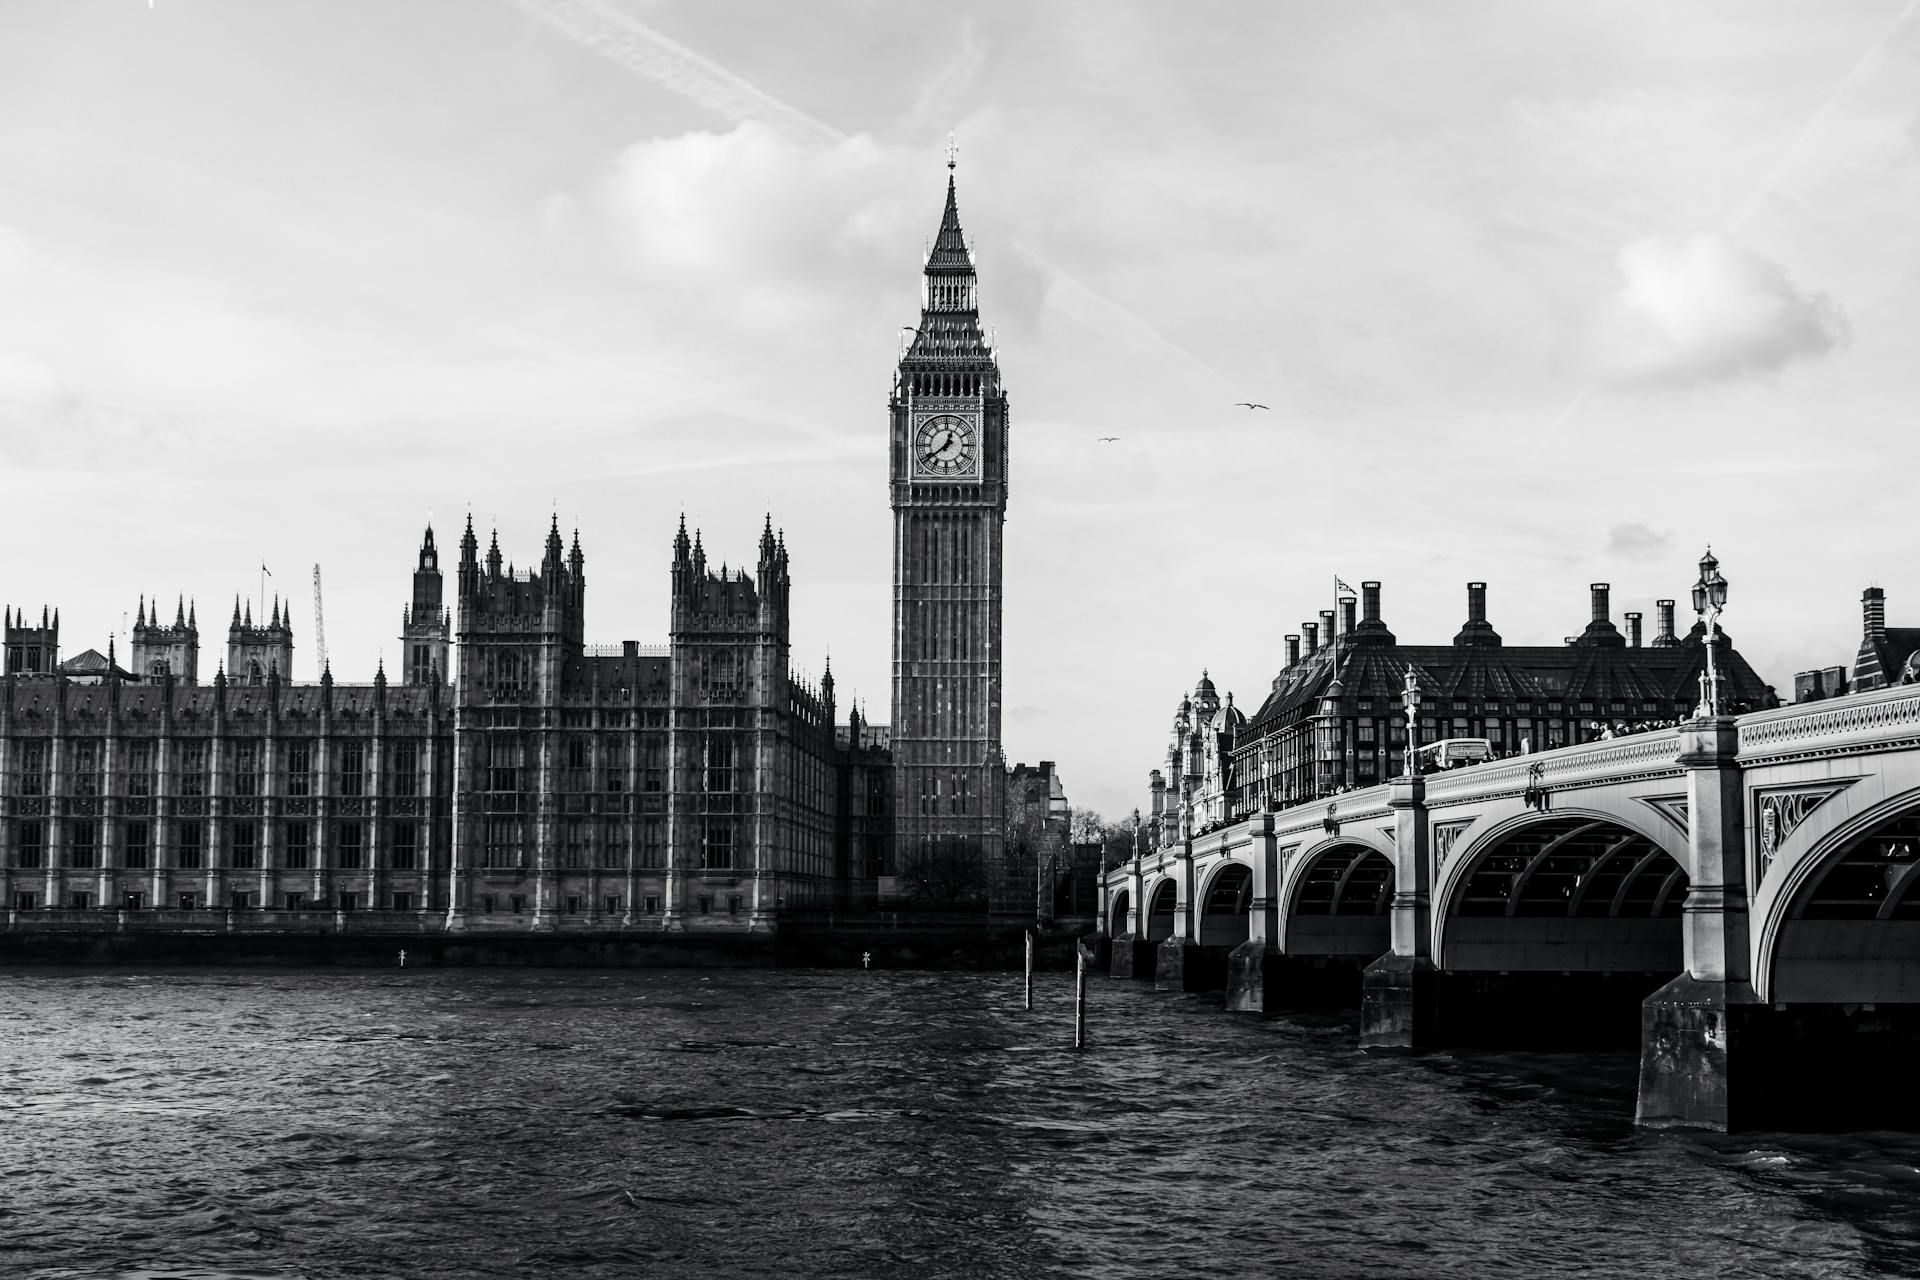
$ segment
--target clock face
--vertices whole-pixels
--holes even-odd
[[[977,480],[980,474],[978,432],[975,420],[969,415],[938,413],[918,418],[912,441],[913,471],[916,476],[940,479]]]

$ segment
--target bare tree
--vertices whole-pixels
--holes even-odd
[[[905,845],[897,852],[898,880],[904,885],[910,898],[925,903],[976,905],[986,896],[987,880],[980,843],[966,838],[949,836]]]

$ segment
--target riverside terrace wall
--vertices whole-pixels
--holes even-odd
[[[590,967],[623,968],[748,967],[853,967],[869,956],[875,968],[1017,970],[1024,965],[1025,928],[979,915],[807,912],[770,930],[668,931],[656,925],[634,928],[578,926],[543,932],[481,927],[449,932],[438,914],[303,912],[56,912],[13,913],[0,918],[0,967],[55,965],[150,967],[227,966],[398,967],[403,950],[407,967]],[[1073,966],[1075,941],[1086,921],[1036,934],[1035,967],[1064,970]]]

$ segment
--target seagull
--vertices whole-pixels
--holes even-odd
[[[1270,406],[1263,404],[1248,402],[1236,402],[1236,407],[1245,407],[1251,410],[1259,409],[1262,410],[1270,410]]]
[[[1107,436],[1103,437],[1099,437],[1097,441],[1104,443],[1113,442],[1117,442],[1120,438],[1116,436]]]

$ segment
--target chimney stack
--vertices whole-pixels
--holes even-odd
[[[1286,658],[1286,666],[1290,668],[1298,664],[1301,658],[1301,635],[1291,634],[1284,637]]]
[[[1864,632],[1866,638],[1875,640],[1884,639],[1886,635],[1884,590],[1877,587],[1870,587],[1864,591],[1862,597]]]
[[[1320,611],[1322,643],[1324,647],[1331,647],[1338,635],[1336,628],[1336,613],[1331,610]]]
[[[1312,657],[1319,649],[1319,624],[1309,621],[1302,624],[1305,642],[1305,656]]]
[[[1365,581],[1361,584],[1362,596],[1362,620],[1368,623],[1379,623],[1381,619],[1381,583],[1377,581]]]
[[[1591,621],[1595,623],[1606,623],[1610,621],[1610,583],[1592,583],[1590,587],[1592,612]]]
[[[1675,599],[1660,599],[1656,601],[1657,625],[1656,635],[1652,643],[1653,647],[1670,647],[1678,644],[1674,630],[1675,624]]]
[[[1627,625],[1627,637],[1629,647],[1637,648],[1642,647],[1642,635],[1643,613],[1637,612],[1628,612],[1624,615]]]
[[[1500,646],[1501,638],[1486,620],[1486,582],[1474,581],[1467,584],[1467,598],[1468,618],[1452,642],[1457,646]]]
[[[1357,600],[1351,596],[1344,596],[1339,599],[1340,621],[1340,635],[1344,637],[1350,637],[1355,629]]]
[[[1468,596],[1468,623],[1473,624],[1484,624],[1486,620],[1486,582],[1469,582],[1467,586]]]

